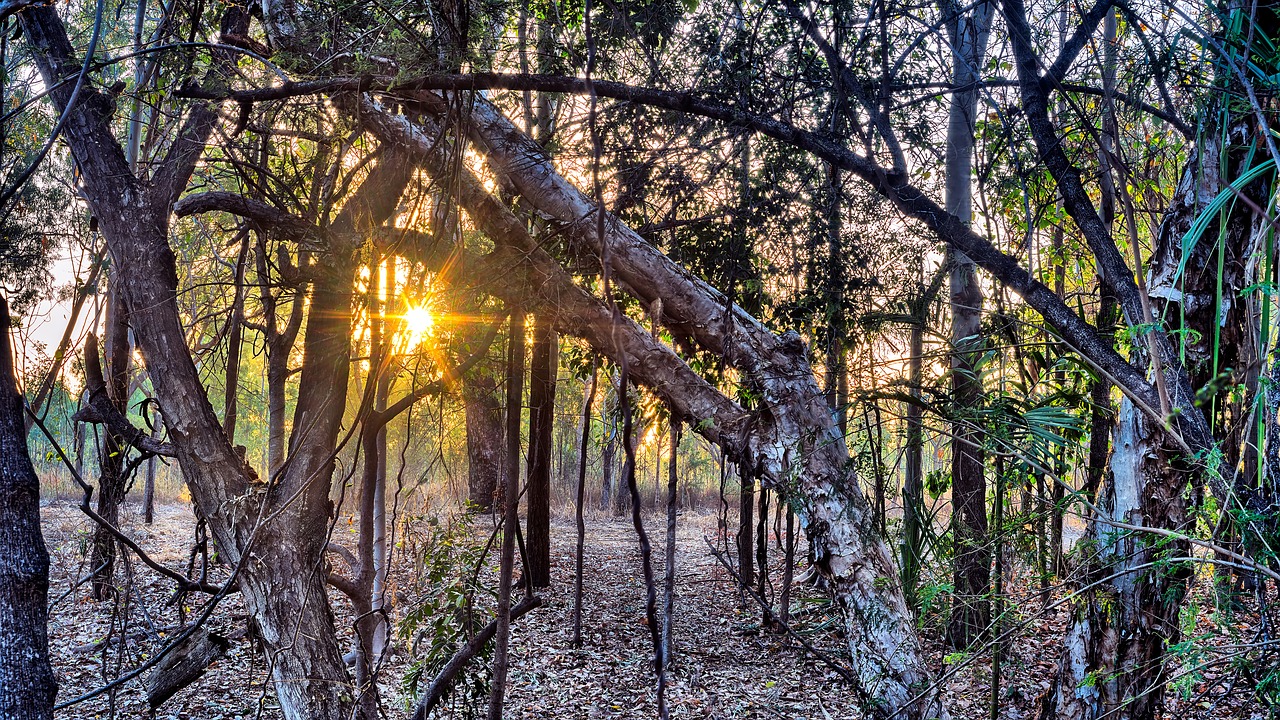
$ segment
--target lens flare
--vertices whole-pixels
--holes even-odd
[[[402,316],[403,327],[402,336],[404,340],[405,352],[411,352],[427,337],[431,334],[435,320],[430,310],[424,307],[414,307],[409,308]]]

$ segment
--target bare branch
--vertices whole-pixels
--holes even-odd
[[[81,408],[72,418],[77,421],[88,423],[103,424],[133,447],[155,455],[174,457],[176,453],[172,445],[153,439],[150,434],[135,426],[118,410],[108,397],[99,354],[96,336],[89,334],[86,339],[85,363],[86,388],[88,392],[88,404]]]

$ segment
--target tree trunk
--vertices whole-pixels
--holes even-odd
[[[386,464],[385,422],[381,415],[386,409],[388,383],[386,378],[389,360],[385,318],[381,298],[387,296],[387,272],[383,262],[373,265],[367,303],[369,322],[369,367],[364,391],[373,393],[373,412],[366,417],[360,432],[362,471],[359,485],[357,563],[352,569],[355,593],[351,598],[355,618],[355,678],[359,715],[365,720],[376,720],[379,694],[376,679],[376,665],[380,649],[376,643],[383,617],[377,612],[378,600],[375,590],[379,568],[376,545],[379,539],[378,521],[385,518],[385,507],[381,518],[377,502],[386,500],[382,494]]]
[[[882,534],[886,534],[886,474],[883,462],[883,425],[878,402],[874,400],[867,400],[864,405],[863,414],[864,424],[867,435],[868,451],[871,456],[873,483],[873,506],[876,528]],[[875,417],[874,424],[872,418],[873,413]]]
[[[155,487],[157,471],[157,459],[153,455],[147,462],[143,496],[144,523],[149,525],[153,523],[154,517],[155,495]],[[162,432],[162,418],[157,414],[154,418],[154,426],[152,434],[153,439],[159,440]]]
[[[263,307],[266,354],[266,372],[268,403],[268,444],[267,467],[270,476],[274,476],[283,464],[285,457],[287,404],[287,386],[289,375],[289,362],[303,318],[304,302],[301,289],[294,299],[288,316],[284,319],[282,328],[279,307],[283,296],[277,296],[272,289],[274,281],[268,270],[268,251],[264,237],[259,233],[255,258],[260,300]],[[282,267],[289,262],[289,253],[282,247],[277,254],[279,263]],[[299,255],[299,264],[305,260],[306,255]]]
[[[842,211],[843,187],[839,169],[828,164],[826,168],[828,192],[827,223],[827,272],[824,281],[824,304],[826,309],[827,341],[825,364],[825,388],[829,403],[842,436],[848,437],[847,419],[848,415],[846,351],[846,310],[844,300],[845,278],[845,259],[842,249],[843,216]]]
[[[599,356],[593,358],[592,373],[584,397],[581,424],[581,437],[579,448],[575,516],[577,536],[576,540],[573,624],[573,637],[572,646],[577,649],[582,647],[582,620],[583,572],[585,531],[584,512],[588,446],[590,439],[592,406],[597,390],[599,370]]]
[[[759,498],[758,516],[756,534],[756,554],[757,586],[756,593],[766,605],[761,624],[762,628],[769,628],[773,623],[772,612],[768,607],[770,600],[769,594],[768,547],[769,492],[767,488],[761,487],[758,494]]]
[[[649,631],[656,684],[657,715],[660,719],[666,720],[668,712],[665,702],[663,676],[665,671],[663,661],[661,629],[658,625],[656,587],[652,566],[651,546],[642,519],[642,502],[637,483],[636,435],[631,420],[633,416],[629,399],[629,381],[628,364],[624,361],[620,372],[619,391],[619,403],[623,416],[622,442],[625,454],[625,459],[623,471],[631,501],[630,516],[637,538],[645,591],[645,614],[644,621]],[[621,312],[616,304],[611,307],[614,324],[622,320]]]
[[[983,436],[976,423],[984,389],[975,368],[983,350],[981,315],[983,300],[974,262],[959,250],[949,250],[952,355],[950,361],[953,400],[959,420],[952,425],[952,508],[954,600],[946,637],[952,647],[966,649],[982,635],[989,621],[989,608],[985,597],[989,589],[989,550],[986,545],[987,531],[985,464],[982,450]],[[967,225],[972,216],[971,173],[978,91],[974,85],[979,79],[995,5],[983,2],[966,13],[953,3],[946,3],[946,11],[956,14],[947,23],[952,47],[953,83],[968,90],[953,93],[949,115],[946,162],[946,210]]]
[[[18,390],[10,332],[11,321],[6,298],[0,297],[0,409],[0,502],[0,717],[22,720],[51,720],[57,685],[49,660],[47,637],[49,570],[49,558],[41,531],[39,507],[39,482],[28,453],[22,395]]]
[[[616,392],[615,397],[618,401],[615,405],[616,410],[612,422],[610,438],[605,448],[605,452],[613,479],[613,513],[615,517],[623,517],[630,508],[631,500],[624,471],[626,452],[622,436],[623,428],[626,422],[623,416],[624,410],[620,402],[622,395],[621,378],[615,386]]]
[[[1186,557],[1189,546],[1182,540],[1156,542],[1151,536],[1117,529],[1107,521],[1190,530],[1183,494],[1169,494],[1182,470],[1171,465],[1158,440],[1163,434],[1125,398],[1121,403],[1109,475],[1097,502],[1100,516],[1091,520],[1089,537],[1095,542],[1096,559],[1090,563],[1080,581],[1087,589],[1076,603],[1064,642],[1058,677],[1044,700],[1043,717],[1085,720],[1103,718],[1153,718],[1162,703],[1166,680],[1164,650],[1179,639],[1178,613],[1190,569],[1184,562],[1161,568],[1150,565],[1162,557]]]
[[[790,624],[791,595],[794,577],[796,540],[794,523],[795,515],[788,500],[786,504],[786,514],[783,585],[780,595],[779,606],[780,621],[785,626]]]
[[[935,691],[920,692],[930,678],[889,550],[875,533],[866,500],[859,491],[846,448],[806,358],[806,348],[796,333],[776,335],[725,297],[678,266],[615,218],[604,223],[613,280],[648,306],[663,299],[663,325],[675,335],[721,355],[741,371],[761,398],[758,422],[746,423],[743,410],[709,385],[672,352],[627,319],[616,322],[605,305],[581,290],[540,248],[523,223],[467,173],[443,165],[430,136],[401,118],[388,116],[370,101],[363,104],[361,118],[375,135],[412,151],[432,176],[458,178],[458,198],[476,224],[499,245],[496,260],[518,258],[528,273],[519,292],[558,309],[557,327],[584,338],[610,358],[630,357],[633,376],[680,412],[698,432],[778,487],[795,482],[800,523],[814,542],[818,560],[846,617],[847,640],[861,683],[862,705],[875,717],[933,718],[942,713]],[[597,254],[601,248],[594,224],[578,222],[595,214],[595,207],[555,171],[547,158],[487,102],[477,101],[467,128],[494,169],[513,182],[526,201],[557,221],[568,238]]]
[[[1043,700],[1042,715],[1073,720],[1150,720],[1161,708],[1167,681],[1165,650],[1180,641],[1179,610],[1192,569],[1185,562],[1165,562],[1164,558],[1189,556],[1189,545],[1178,536],[1156,537],[1140,531],[1142,527],[1191,534],[1195,524],[1187,488],[1190,457],[1163,445],[1167,434],[1128,398],[1121,402],[1107,477],[1097,498],[1098,516],[1091,519],[1086,540],[1094,551],[1079,572],[1083,589],[1070,618],[1056,682]],[[1243,271],[1270,231],[1266,220],[1255,216],[1252,207],[1264,207],[1271,192],[1266,181],[1246,185],[1241,191],[1250,201],[1236,203],[1232,212],[1210,224],[1205,237],[1216,237],[1216,244],[1202,240],[1189,248],[1183,243],[1191,225],[1229,180],[1242,176],[1256,129],[1253,116],[1234,117],[1225,130],[1218,124],[1219,110],[1210,107],[1203,116],[1210,119],[1182,176],[1156,234],[1149,263],[1149,292],[1155,317],[1164,318],[1182,332],[1184,364],[1172,365],[1166,361],[1172,353],[1163,348],[1161,368],[1174,403],[1187,403],[1184,393],[1209,386],[1215,377],[1214,359],[1229,367],[1236,361],[1252,322],[1247,304],[1236,299],[1251,278]],[[1122,189],[1123,177],[1115,184],[1125,204],[1126,225],[1135,220]],[[1215,332],[1222,332],[1222,348],[1214,348]],[[1212,471],[1204,473],[1212,489],[1216,484]],[[1223,460],[1223,466],[1235,468],[1235,460]],[[1203,412],[1198,406],[1179,415]],[[1131,326],[1143,317],[1127,317]],[[1139,352],[1139,365],[1150,361]]]
[[[1118,28],[1117,11],[1108,12],[1103,22],[1103,57],[1102,80],[1104,92],[1099,154],[1100,218],[1107,228],[1114,229],[1116,216],[1116,194],[1112,155],[1116,149],[1117,137],[1116,119],[1114,113],[1114,97],[1117,68],[1117,36]],[[1084,491],[1085,498],[1092,502],[1096,496],[1105,473],[1107,459],[1110,448],[1110,436],[1115,413],[1111,403],[1111,382],[1101,374],[1089,382],[1090,416],[1089,450]],[[1104,340],[1114,344],[1114,330],[1117,319],[1116,299],[1109,286],[1100,280],[1098,284],[1099,304],[1095,324]]]
[[[119,273],[113,271],[105,324],[105,376],[108,396],[118,412],[127,413],[130,359],[132,354],[129,339],[129,316]],[[119,509],[124,500],[127,479],[124,474],[127,444],[107,428],[103,426],[98,447],[99,482],[96,513],[113,527],[119,527]],[[90,563],[92,570],[92,597],[97,600],[106,600],[114,594],[113,579],[116,545],[116,539],[107,528],[99,526],[95,528]]]
[[[496,505],[495,501],[503,476],[503,440],[502,403],[496,395],[498,382],[485,367],[477,367],[462,380],[462,397],[464,402],[468,460],[468,489],[469,501],[476,511],[483,513],[492,512]]]
[[[1111,433],[1115,415],[1111,399],[1112,384],[1102,375],[1089,381],[1090,416],[1089,423],[1089,452],[1087,462],[1084,497],[1092,503],[1102,482],[1110,449]],[[1113,337],[1116,320],[1116,305],[1113,297],[1104,287],[1100,287],[1100,303],[1096,321],[1099,331],[1107,337]]]
[[[915,309],[915,316],[909,330],[908,361],[908,392],[912,399],[906,403],[905,416],[906,433],[905,442],[905,470],[902,488],[903,530],[900,553],[901,581],[908,606],[914,607],[923,553],[924,492],[923,479],[923,409],[922,404],[923,360],[923,340],[927,309],[923,284],[918,282],[920,307]]]
[[[558,339],[550,316],[540,312],[535,319],[530,375],[530,457],[528,471],[526,533],[530,581],[535,588],[549,587],[550,583],[550,498],[551,458],[555,416],[554,411],[558,349]]]
[[[739,524],[737,536],[738,565],[738,574],[744,588],[749,592],[753,588],[755,580],[754,565],[754,535],[755,531],[753,519],[755,502],[755,479],[748,467],[739,464],[740,487],[739,500]]]
[[[517,306],[511,308],[507,371],[506,416],[506,450],[507,470],[504,486],[503,509],[504,518],[500,556],[500,570],[496,620],[496,634],[488,720],[502,720],[506,679],[508,671],[512,591],[514,567],[515,541],[519,523],[519,480],[521,424],[525,362],[525,333],[524,310]]]
[[[659,665],[659,686],[658,693],[661,705],[665,710],[665,691],[668,686],[672,656],[672,638],[674,618],[675,578],[678,491],[677,481],[678,453],[681,430],[681,420],[673,413],[670,419],[670,433],[666,517],[666,535],[662,625],[660,651],[661,661]]]
[[[241,244],[235,268],[232,311],[229,319],[227,360],[226,365],[223,427],[229,441],[234,444],[236,427],[239,380],[239,370],[243,333],[244,311],[244,283],[246,263],[250,246],[249,237],[249,230],[247,226],[240,229]]]
[[[376,441],[378,463],[373,505],[373,572],[371,592],[371,604],[375,620],[371,658],[376,663],[380,663],[384,657],[390,634],[390,608],[387,587],[390,559],[387,542],[388,530],[387,496],[388,482],[388,436],[387,425],[385,422],[378,430]],[[394,377],[388,374],[379,380],[375,398],[375,412],[386,412],[389,392]]]
[[[603,443],[601,454],[601,469],[602,477],[600,506],[601,510],[608,510],[610,506],[610,500],[616,484],[614,466],[616,451],[617,420],[616,401],[616,378],[610,373],[609,378],[609,391],[602,416],[604,423],[602,431]]]
[[[269,486],[259,481],[226,437],[187,345],[176,300],[178,288],[176,259],[168,241],[169,219],[219,117],[214,107],[193,103],[163,162],[157,164],[146,183],[134,177],[108,124],[112,102],[94,87],[82,87],[76,107],[67,109],[80,67],[55,8],[31,7],[20,14],[24,34],[54,105],[66,115],[63,135],[81,170],[83,194],[101,225],[139,347],[151,376],[177,458],[199,514],[207,520],[220,552],[240,568],[236,581],[248,612],[254,617],[268,655],[282,715],[288,720],[348,720],[353,710],[349,679],[342,662],[322,571],[329,516],[329,493],[336,443],[346,402],[351,336],[351,297],[355,246],[393,212],[413,168],[394,152],[386,152],[329,226],[324,261],[311,268],[316,286],[311,298],[300,386],[309,389],[299,397],[295,413],[291,460]],[[241,8],[230,4],[223,9],[224,33],[245,33],[250,16]],[[221,68],[231,63],[231,54],[215,51],[214,59]]]
[[[86,445],[87,439],[87,432],[85,424],[81,423],[76,423],[74,439],[75,465],[75,473],[83,477],[85,473],[85,458],[87,449]],[[87,395],[83,393],[78,405],[78,409],[87,403]]]

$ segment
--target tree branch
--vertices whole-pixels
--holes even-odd
[[[425,720],[450,688],[457,676],[474,657],[493,639],[497,629],[496,618],[478,632],[465,646],[457,651],[435,678],[417,703],[412,720]],[[510,620],[514,621],[543,604],[541,598],[537,596],[526,596],[510,610]]]
[[[1063,204],[1080,229],[1096,259],[1099,276],[1115,293],[1130,326],[1148,325],[1154,320],[1145,308],[1146,300],[1131,268],[1123,258],[1107,226],[1103,222],[1083,185],[1079,171],[1068,159],[1049,115],[1049,101],[1046,87],[1039,75],[1039,59],[1031,43],[1031,33],[1023,0],[1001,0],[1021,88],[1024,114],[1041,157],[1059,189]],[[1203,414],[1194,404],[1195,396],[1175,350],[1162,328],[1158,326],[1150,331],[1155,357],[1169,385],[1171,406],[1176,410],[1172,418],[1155,417],[1160,425],[1174,430],[1175,441],[1193,454],[1213,448],[1214,444]],[[1158,396],[1147,402],[1153,408],[1163,404]]]
[[[172,445],[154,439],[146,432],[135,426],[117,409],[108,396],[100,358],[96,336],[89,334],[86,339],[85,356],[85,374],[88,403],[73,415],[73,421],[106,425],[110,431],[134,447],[151,454],[169,457],[174,457],[176,453]]]
[[[44,6],[52,4],[52,0],[4,0],[0,2],[0,21],[12,15],[32,7]]]
[[[248,198],[240,194],[226,191],[211,191],[186,196],[176,202],[173,207],[174,214],[180,217],[186,217],[194,214],[219,211],[242,217],[279,233],[286,238],[317,246],[325,246],[328,241],[324,231],[308,221],[261,201]]]

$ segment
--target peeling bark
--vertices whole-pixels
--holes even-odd
[[[1167,675],[1164,658],[1166,646],[1179,641],[1178,613],[1190,569],[1184,562],[1167,567],[1151,566],[1160,557],[1186,556],[1189,548],[1185,542],[1158,543],[1155,537],[1114,528],[1107,520],[1182,530],[1190,529],[1185,498],[1177,491],[1181,469],[1171,466],[1168,455],[1159,444],[1160,434],[1150,420],[1125,399],[1121,404],[1108,477],[1097,503],[1101,514],[1091,521],[1087,547],[1096,555],[1080,582],[1085,585],[1097,582],[1101,585],[1086,592],[1077,604],[1063,644],[1058,676],[1042,703],[1042,716],[1086,720],[1101,718],[1153,718],[1162,703]]]
[[[1091,522],[1084,544],[1092,552],[1081,569],[1083,592],[1066,635],[1057,680],[1042,702],[1042,716],[1079,720],[1145,720],[1155,717],[1162,704],[1167,678],[1165,650],[1180,639],[1178,613],[1192,569],[1184,563],[1152,565],[1164,557],[1189,555],[1187,542],[1115,528],[1113,522],[1193,534],[1188,481],[1198,471],[1212,488],[1223,485],[1213,469],[1193,468],[1194,459],[1178,448],[1167,447],[1159,425],[1127,399],[1120,406],[1107,478],[1096,501],[1100,512]],[[1247,281],[1246,262],[1269,230],[1246,202],[1237,203],[1221,228],[1216,220],[1205,233],[1217,243],[1202,241],[1188,249],[1183,240],[1192,222],[1229,179],[1240,176],[1250,136],[1249,119],[1228,128],[1228,145],[1221,145],[1219,129],[1208,129],[1184,171],[1158,230],[1151,257],[1148,286],[1157,315],[1181,326],[1186,362],[1163,367],[1173,387],[1206,388],[1214,379],[1212,339],[1217,328],[1222,334],[1224,364],[1233,362],[1252,320],[1244,303],[1234,301]],[[1242,189],[1256,207],[1265,204],[1266,188],[1260,183]],[[1235,468],[1239,458],[1231,442],[1223,442],[1222,468]],[[1189,411],[1204,417],[1199,407]]]

